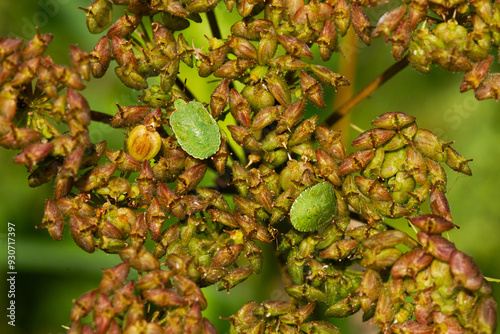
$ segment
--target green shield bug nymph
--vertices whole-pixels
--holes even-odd
[[[292,224],[297,230],[305,232],[315,230],[333,219],[337,211],[337,205],[335,193],[332,185],[328,182],[324,182],[315,185],[303,191],[296,199],[292,205],[290,212],[290,219]]]
[[[217,152],[221,143],[219,128],[216,122],[200,102],[192,101],[188,103],[181,99],[177,99],[174,103],[175,110],[170,117],[170,124],[180,146],[190,155],[198,159],[205,159],[211,156]]]

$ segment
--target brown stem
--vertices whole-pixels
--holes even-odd
[[[210,11],[206,13],[209,23],[210,28],[212,33],[212,35],[214,38],[221,39],[222,37],[219,26],[218,25],[217,20],[213,11]]]
[[[347,114],[357,105],[372,94],[375,90],[403,69],[409,64],[408,57],[409,56],[405,56],[404,58],[394,64],[385,71],[374,80],[370,83],[358,93],[352,97],[339,107],[325,122],[326,126],[330,127]]]
[[[95,121],[110,125],[109,124],[113,116],[109,115],[99,111],[91,110],[91,117],[92,121]]]

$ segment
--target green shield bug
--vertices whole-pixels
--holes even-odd
[[[181,99],[177,99],[174,103],[175,110],[170,117],[170,124],[180,146],[190,155],[198,159],[205,159],[216,153],[219,148],[221,142],[219,129],[216,122],[200,102],[192,101],[188,103]]]
[[[335,193],[332,185],[328,182],[323,182],[306,189],[298,196],[292,205],[290,212],[290,219],[292,224],[297,230],[305,232],[315,230],[333,219],[337,211],[337,205]]]

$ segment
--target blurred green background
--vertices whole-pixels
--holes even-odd
[[[350,123],[364,130],[370,129],[370,121],[384,112],[399,111],[416,116],[419,126],[433,131],[445,141],[455,141],[454,148],[464,156],[475,160],[470,164],[474,176],[469,177],[450,172],[447,195],[455,222],[461,229],[450,232],[449,236],[459,249],[473,256],[486,277],[500,278],[500,202],[499,198],[500,178],[497,173],[500,167],[500,109],[495,101],[476,101],[472,92],[458,93],[462,75],[434,68],[429,75],[423,75],[408,67],[354,109]],[[108,268],[120,262],[119,256],[102,253],[88,254],[76,247],[68,232],[61,242],[52,241],[46,231],[33,228],[42,220],[45,198],[52,196],[52,183],[32,190],[28,187],[26,167],[12,164],[12,159],[18,152],[2,150],[0,152],[0,267],[3,276],[6,272],[6,241],[7,221],[16,225],[16,328],[8,327],[5,315],[6,303],[6,279],[2,276],[0,283],[0,333],[64,333],[63,325],[68,325],[72,300],[87,291],[97,287],[102,276],[101,269]],[[100,36],[90,35],[85,27],[85,14],[76,6],[87,7],[92,1],[51,0],[27,1],[4,1],[0,2],[0,36],[31,38],[37,25],[42,33],[54,33],[55,37],[47,52],[56,63],[69,64],[68,46],[74,44],[90,52]],[[247,300],[261,301],[283,297],[279,275],[275,272],[276,264],[267,262],[263,273],[253,277],[227,294],[210,288],[206,291],[210,306],[204,315],[216,323],[221,333],[227,332],[227,321],[219,320],[219,316],[226,317],[233,313]],[[91,80],[83,94],[88,100],[92,109],[112,114],[116,111],[116,103],[123,105],[136,104],[138,93],[121,87],[111,68],[103,79]],[[370,48],[363,47],[352,49],[358,55],[356,75],[352,85],[357,92],[393,63],[390,46],[382,40],[374,40]],[[120,148],[123,143],[123,133],[94,123],[91,132],[92,142],[108,139],[108,148]],[[188,78],[188,86],[199,94],[198,98],[205,102],[216,83],[190,82],[190,72],[184,72],[182,78]],[[328,116],[327,111],[332,108],[337,94],[332,90],[325,90],[326,110],[310,109],[309,114],[318,112],[323,119]],[[185,34],[187,41],[194,39],[196,46],[206,44],[203,34],[209,31],[204,22],[198,31],[190,35]],[[230,17],[220,5],[215,14],[220,18]],[[339,54],[326,65],[334,69],[338,68]],[[230,22],[220,22],[223,35],[229,31]],[[497,300],[500,296],[500,285],[492,282]],[[350,127],[348,137],[353,139],[360,133]],[[349,325],[349,321],[336,322],[342,329]],[[344,47],[344,55],[351,60],[352,53]],[[360,334],[365,325],[355,328]],[[266,250],[271,256],[273,244]],[[342,332],[353,332],[352,327]],[[406,227],[405,222],[396,223]],[[498,71],[497,61],[494,67]]]

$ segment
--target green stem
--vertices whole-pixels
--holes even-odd
[[[365,99],[371,95],[374,91],[391,78],[396,74],[405,68],[409,63],[407,55],[404,58],[394,64],[385,71],[374,80],[366,86],[358,93],[352,97],[344,103],[325,121],[325,126],[330,127],[337,122],[344,116],[349,113],[352,109]]]

